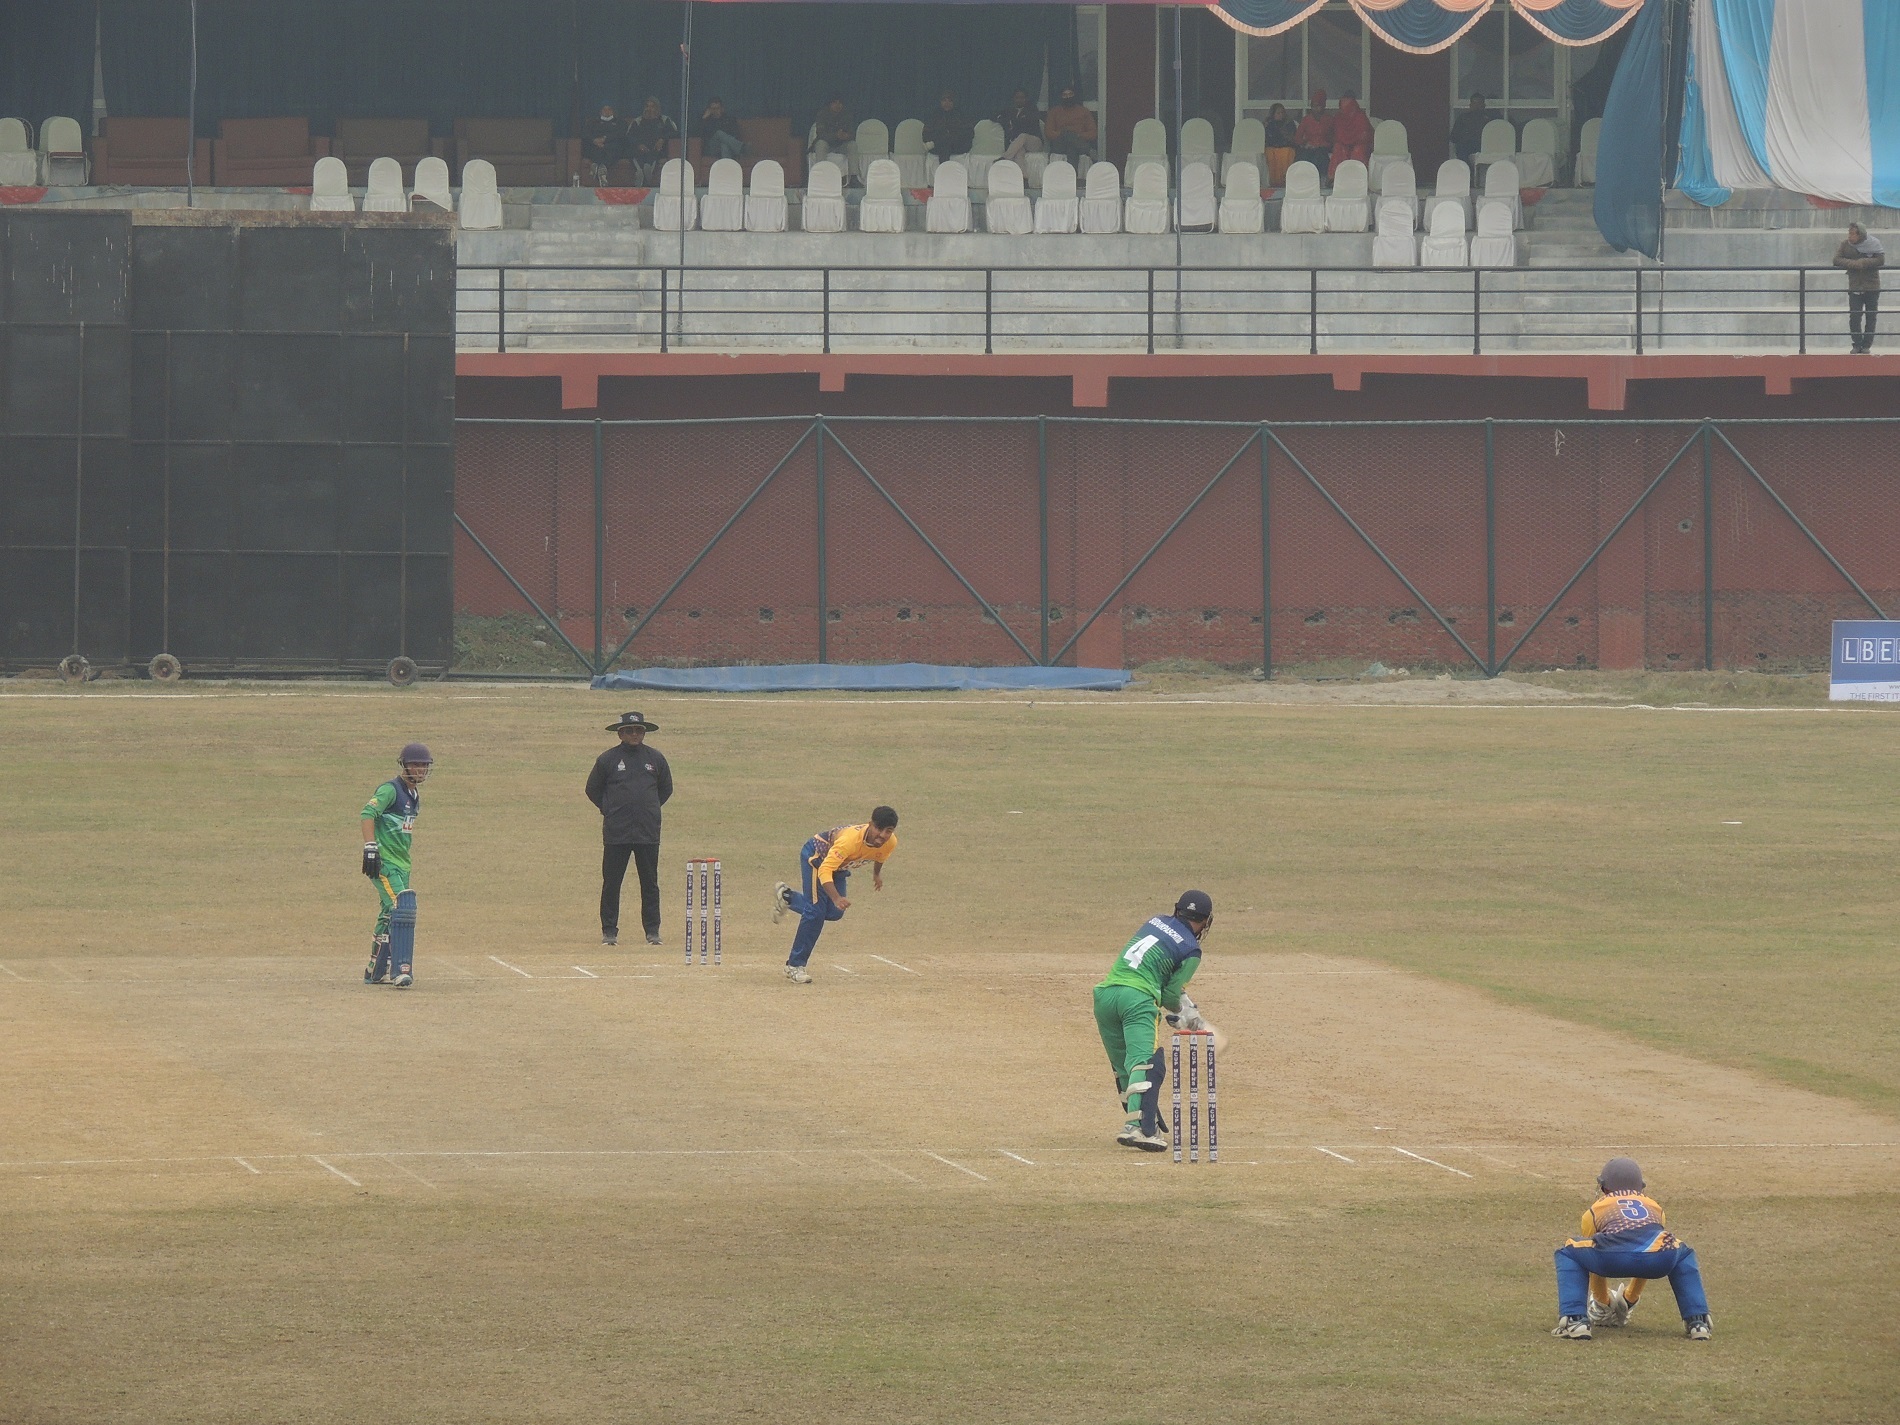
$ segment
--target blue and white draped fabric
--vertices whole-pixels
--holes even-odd
[[[1695,0],[1691,45],[1695,83],[1684,106],[1680,187],[1698,202],[1713,205],[1726,201],[1733,189],[1775,187],[1843,203],[1900,206],[1900,5],[1893,0]]]
[[[1374,35],[1395,47],[1415,53],[1434,53],[1449,47],[1497,5],[1507,4],[1531,25],[1557,43],[1575,46],[1599,43],[1631,20],[1642,0],[1351,0],[1352,7]],[[1230,27],[1255,36],[1270,36],[1296,27],[1322,6],[1325,0],[1217,0],[1215,11]]]

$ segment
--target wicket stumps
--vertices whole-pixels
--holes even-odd
[[[722,862],[712,858],[692,858],[687,862],[686,897],[685,964],[694,964],[695,881],[697,876],[699,931],[699,964],[707,964],[710,950],[710,964],[719,965],[722,957]]]
[[[1173,1161],[1183,1162],[1182,1040],[1187,1039],[1188,1104],[1187,1127],[1187,1162],[1200,1163],[1200,1050],[1204,1044],[1206,1067],[1206,1099],[1207,1161],[1218,1163],[1216,1052],[1212,1032],[1207,1030],[1177,1030],[1172,1035],[1170,1071],[1172,1120],[1171,1140]]]

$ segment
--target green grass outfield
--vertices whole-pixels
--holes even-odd
[[[1111,696],[719,699],[597,694],[575,687],[132,684],[1,689],[0,956],[0,1420],[835,1421],[1679,1420],[1892,1421],[1900,1394],[1900,963],[1894,945],[1900,756],[1891,709],[1817,707],[1809,680],[1653,681],[1644,692],[1743,711],[1637,709],[1613,678],[1532,678],[1579,701],[1274,704],[1249,687],[1181,677]],[[1223,1164],[1188,1168],[1123,1150],[1087,990],[1137,923],[1191,883],[1214,894],[1218,917],[1195,993],[1232,1041],[1221,1065]],[[1705,1266],[1718,1337],[1687,1344],[1660,1282],[1625,1331],[1556,1342],[1550,1262],[1603,1159],[1628,1148]],[[644,708],[679,779],[662,860],[666,947],[597,945],[598,823],[580,787],[621,706]],[[373,897],[357,872],[357,810],[412,737],[438,756],[417,833],[418,987],[404,995],[359,984]],[[904,817],[885,889],[824,934],[810,988],[787,985],[766,897],[806,836],[881,801]],[[693,853],[724,858],[726,966],[678,966],[679,863]]]

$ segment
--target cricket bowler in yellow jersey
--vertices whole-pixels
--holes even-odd
[[[841,919],[850,904],[845,892],[849,873],[858,866],[871,865],[874,890],[882,890],[882,866],[896,850],[898,814],[890,806],[877,806],[866,823],[837,827],[809,837],[800,852],[802,890],[780,881],[775,888],[773,920],[777,923],[788,909],[800,917],[785,970],[787,979],[805,985],[812,981],[806,966],[826,923]]]

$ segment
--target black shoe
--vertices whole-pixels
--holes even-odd
[[[602,942],[603,946],[613,946],[617,945],[617,929],[610,930],[605,928],[602,933]]]
[[[663,943],[660,935],[656,932],[650,932],[645,937],[647,945],[658,946]]]

